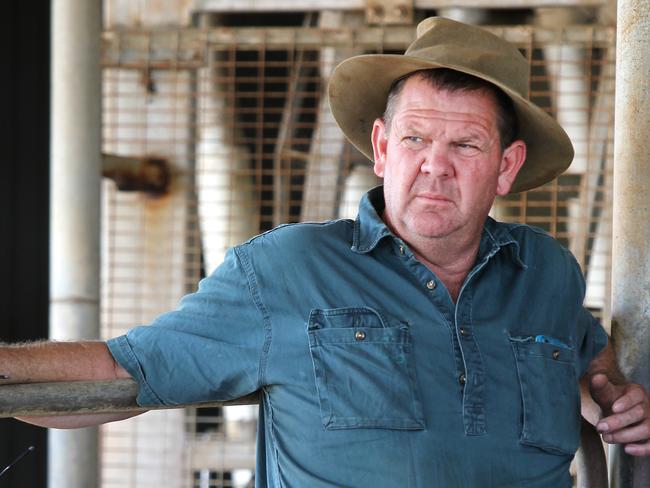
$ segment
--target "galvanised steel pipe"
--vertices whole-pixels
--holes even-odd
[[[101,154],[101,81],[100,50],[102,1],[98,0],[52,0],[51,69],[51,202],[50,279],[50,338],[54,340],[98,339],[99,335],[100,208]],[[76,430],[50,430],[48,440],[48,488],[90,488],[98,485],[98,436],[96,427]]]
[[[629,379],[650,388],[650,0],[617,0],[617,30],[615,124],[613,246],[612,274],[612,333],[621,369]],[[617,488],[638,488],[650,486],[650,458],[634,458],[627,456],[618,445],[610,453],[611,486]]]

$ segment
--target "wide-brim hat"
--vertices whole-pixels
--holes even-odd
[[[512,99],[519,126],[516,138],[524,140],[527,146],[527,158],[511,189],[511,193],[521,192],[541,185],[553,179],[567,169],[573,158],[574,152],[570,139],[560,125],[547,113],[528,100],[529,66],[527,61],[515,46],[482,28],[439,17],[430,17],[417,26],[417,37],[403,55],[363,55],[352,57],[339,64],[332,74],[329,85],[329,101],[334,118],[350,142],[372,161],[373,157],[371,134],[374,120],[383,116],[388,92],[395,81],[415,71],[434,68],[447,68],[469,74],[494,84]]]

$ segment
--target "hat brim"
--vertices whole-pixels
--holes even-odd
[[[388,93],[394,81],[415,71],[434,68],[448,68],[475,76],[494,84],[511,98],[518,118],[519,130],[516,137],[523,140],[527,147],[527,158],[511,188],[510,194],[525,191],[542,185],[554,179],[568,168],[574,156],[574,150],[568,135],[556,121],[544,111],[506,86],[494,79],[460,66],[435,62],[413,56],[412,55],[363,55],[350,58],[339,64],[332,74],[329,84],[329,101],[332,113],[339,126],[353,145],[372,161],[373,157],[371,134],[374,120],[383,116]]]

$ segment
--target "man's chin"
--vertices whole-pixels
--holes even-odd
[[[396,234],[403,239],[407,241],[427,239],[439,239],[447,237],[457,231],[461,226],[448,216],[436,211],[430,211],[426,212],[419,212],[415,215],[412,213],[407,213],[405,218],[393,222],[389,220],[387,222],[390,229]]]
[[[459,227],[449,222],[432,222],[418,222],[411,226],[412,232],[422,238],[439,239],[447,237],[454,233]]]

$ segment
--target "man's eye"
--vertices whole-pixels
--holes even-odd
[[[408,142],[406,143],[418,144],[423,142],[423,138],[418,136],[407,136],[405,137],[404,137],[403,141]]]
[[[473,155],[477,154],[481,151],[480,147],[474,144],[463,142],[455,143],[456,149],[463,155]]]

